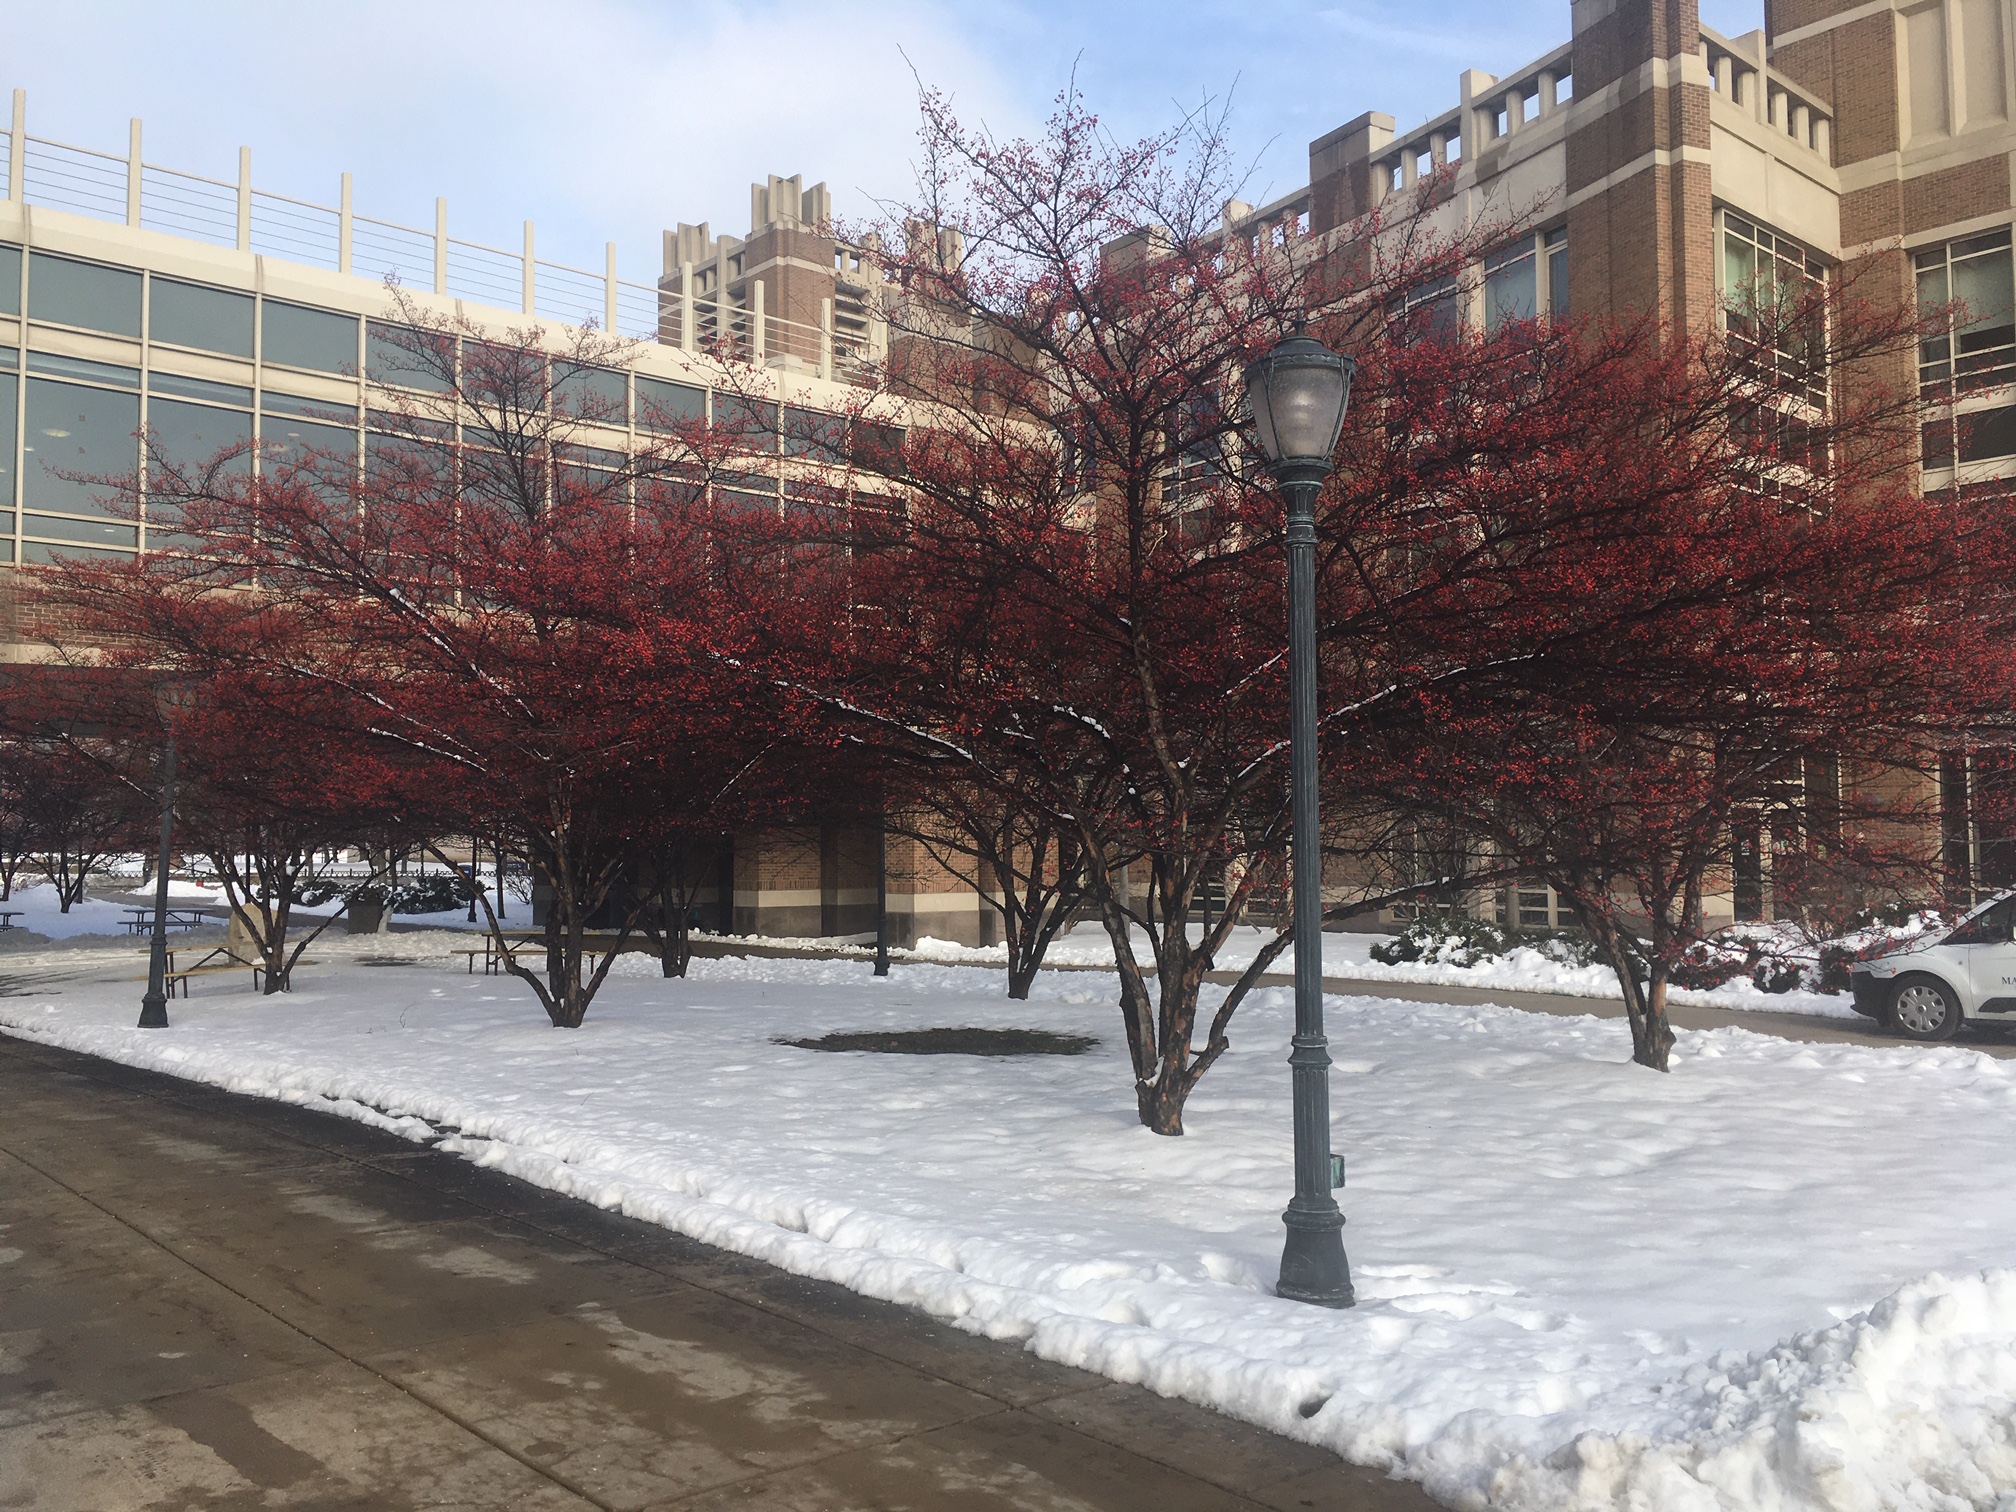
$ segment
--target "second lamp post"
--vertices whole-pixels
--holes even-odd
[[[1291,725],[1292,883],[1296,1025],[1291,1045],[1296,1190],[1282,1218],[1287,1230],[1277,1294],[1289,1298],[1341,1309],[1355,1300],[1341,1234],[1344,1218],[1331,1192],[1341,1183],[1340,1164],[1330,1152],[1327,1040],[1323,1029],[1321,859],[1318,796],[1315,583],[1315,504],[1342,429],[1355,361],[1326,347],[1299,328],[1247,368],[1246,385],[1261,452],[1286,501]]]

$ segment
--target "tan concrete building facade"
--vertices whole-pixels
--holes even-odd
[[[1937,310],[1960,303],[1944,338],[1924,344],[1917,370],[1888,375],[1899,385],[1920,384],[1923,490],[1988,486],[2016,475],[2016,273],[2011,256],[2015,4],[2010,0],[1765,0],[1761,29],[1727,38],[1700,24],[1696,0],[1571,0],[1567,41],[1500,75],[1463,72],[1450,109],[1402,133],[1390,116],[1369,110],[1309,145],[1309,185],[1265,207],[1228,206],[1229,229],[1263,239],[1359,235],[1368,215],[1440,171],[1450,191],[1435,215],[1450,229],[1501,217],[1535,226],[1529,245],[1512,245],[1426,297],[1449,301],[1451,318],[1486,327],[1504,315],[1639,313],[1657,316],[1687,339],[1712,333],[1733,290],[1761,275],[1852,280],[1860,292]],[[2016,840],[1977,821],[1984,784],[2016,782],[2006,753],[1989,749],[1951,753],[1938,774],[1944,868],[1955,899],[2016,884]],[[1709,908],[1724,918],[1769,916],[1772,837],[1767,831],[1733,835],[1728,886]],[[1532,885],[1478,903],[1511,924],[1555,926],[1562,912],[1549,891]],[[1842,782],[1842,766],[1832,765],[1808,781]]]

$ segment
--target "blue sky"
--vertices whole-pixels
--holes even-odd
[[[1568,0],[1447,0],[1436,5],[1207,0],[851,0],[566,0],[295,0],[288,4],[190,0],[0,0],[0,85],[28,89],[30,133],[124,154],[127,117],[143,117],[148,161],[232,179],[239,145],[251,146],[258,187],[333,204],[340,171],[353,172],[358,212],[429,227],[435,195],[446,195],[453,234],[516,248],[524,218],[537,221],[541,255],[600,269],[604,241],[616,240],[624,277],[655,277],[660,228],[707,219],[717,233],[747,231],[749,181],[772,172],[828,181],[841,215],[866,215],[875,196],[902,196],[914,147],[915,76],[954,95],[962,113],[1005,135],[1036,130],[1074,69],[1089,102],[1119,134],[1140,135],[1203,100],[1232,98],[1232,142],[1253,171],[1247,198],[1258,203],[1306,181],[1306,142],[1370,107],[1395,115],[1403,129],[1453,104],[1463,67],[1504,74],[1568,37]],[[1761,25],[1761,0],[1703,0],[1703,20],[1728,34]]]

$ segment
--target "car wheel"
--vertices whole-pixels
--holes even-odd
[[[1961,1026],[1961,1009],[1956,995],[1946,984],[1931,976],[1913,975],[1899,980],[1891,1001],[1890,1022],[1903,1037],[1916,1041],[1929,1042],[1951,1040]]]

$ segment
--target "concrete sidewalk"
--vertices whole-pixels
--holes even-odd
[[[1423,1512],[1434,1505],[1417,1489],[1203,1410],[1036,1359],[1015,1345],[979,1340],[904,1309],[794,1277],[338,1119],[0,1037],[0,1507],[115,1512],[138,1508],[764,1508],[785,1512],[1272,1508]]]

